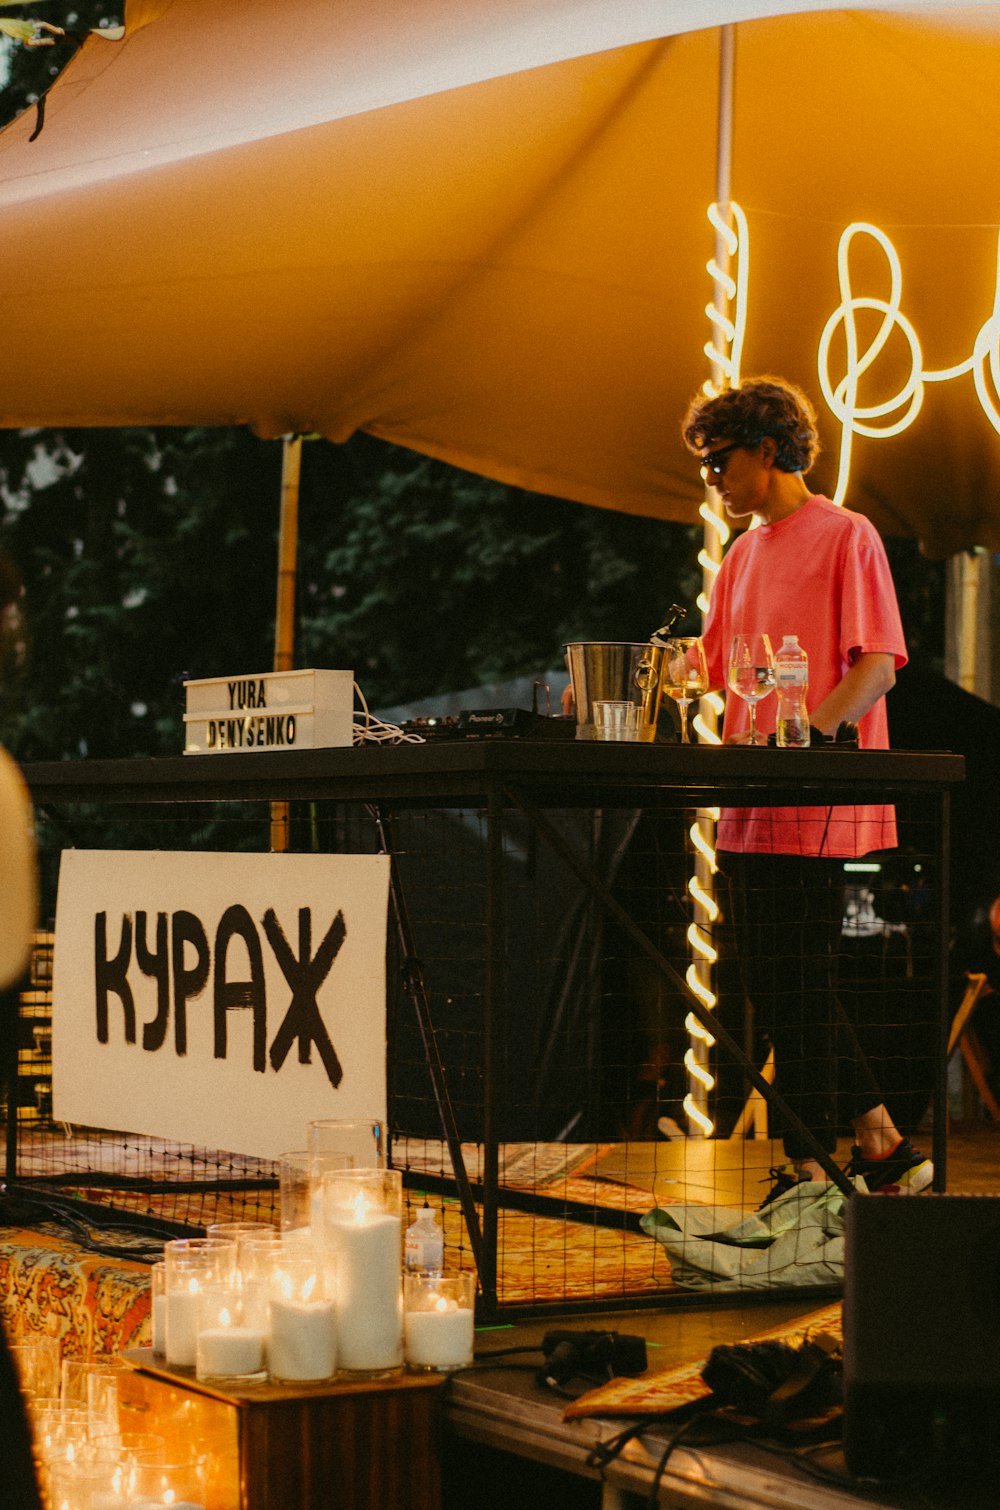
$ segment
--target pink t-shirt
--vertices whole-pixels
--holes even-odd
[[[776,650],[785,634],[796,634],[809,659],[808,708],[815,708],[840,680],[860,653],[879,652],[893,655],[897,669],[906,663],[907,655],[890,568],[881,539],[867,518],[814,494],[792,515],[741,534],[730,547],[713,588],[704,636],[711,686],[726,687],[730,644],[736,632],[764,631]],[[852,857],[895,846],[897,840],[894,807],[868,805],[836,807],[729,809],[722,813],[717,842],[722,850]],[[883,697],[859,721],[861,748],[888,748],[888,723]],[[749,716],[745,702],[732,692],[727,695],[723,739],[747,729]],[[775,727],[776,697],[770,694],[757,705],[757,729],[768,735]]]

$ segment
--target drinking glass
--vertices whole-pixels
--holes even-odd
[[[681,727],[681,742],[690,743],[687,716],[687,710],[690,702],[702,696],[709,690],[707,666],[702,640],[696,636],[668,637],[664,642],[664,650],[661,673],[661,684],[664,690],[678,705]]]
[[[728,679],[729,687],[747,703],[749,712],[749,732],[744,736],[736,736],[733,742],[746,743],[751,745],[766,744],[766,738],[756,732],[756,707],[758,702],[774,690],[776,677],[771,643],[766,633],[737,633],[733,638],[729,662]]]

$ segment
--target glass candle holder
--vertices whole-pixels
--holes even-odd
[[[205,1510],[207,1501],[206,1478],[206,1465],[200,1457],[178,1463],[135,1463],[130,1472],[130,1485],[129,1510]]]
[[[284,1243],[279,1231],[273,1228],[266,1232],[244,1236],[239,1246],[238,1275],[245,1324],[260,1327],[266,1334],[268,1323],[267,1305],[270,1277],[275,1258],[283,1251]],[[302,1251],[312,1252],[311,1233],[309,1241],[302,1240]]]
[[[60,1396],[64,1408],[87,1411],[90,1406],[91,1381],[95,1378],[102,1378],[116,1386],[118,1378],[129,1368],[122,1358],[114,1356],[88,1359],[68,1357],[62,1360],[60,1372]]]
[[[155,1464],[168,1462],[167,1437],[154,1433],[118,1431],[90,1437],[89,1454],[94,1461],[100,1461],[126,1469],[137,1463]]]
[[[115,1464],[96,1460],[86,1452],[75,1458],[62,1459],[49,1465],[43,1476],[47,1502],[55,1510],[76,1510],[85,1506],[87,1510],[128,1510],[132,1502],[129,1496],[126,1471]]]
[[[473,1363],[475,1277],[470,1273],[445,1275],[411,1273],[404,1275],[404,1320],[405,1360],[409,1370],[417,1372],[444,1372],[469,1366]]]
[[[165,1348],[167,1363],[173,1367],[194,1367],[196,1360],[196,1342],[199,1320],[199,1295],[202,1290],[232,1283],[235,1272],[235,1244],[217,1239],[173,1239],[164,1246],[164,1260],[166,1267]]]
[[[88,1432],[91,1439],[119,1430],[119,1385],[123,1376],[131,1372],[121,1359],[111,1360],[110,1366],[96,1368],[88,1374],[86,1382],[86,1399],[88,1418]]]
[[[383,1376],[400,1371],[403,1361],[402,1263],[402,1179],[400,1171],[370,1168],[338,1171],[323,1176],[323,1233],[325,1245],[337,1260],[337,1316],[338,1360],[341,1370],[354,1375]]]
[[[263,1327],[244,1317],[241,1292],[233,1285],[203,1287],[199,1293],[195,1359],[196,1377],[202,1381],[248,1382],[267,1378],[264,1364],[265,1336]]]
[[[348,1167],[365,1168],[385,1168],[387,1163],[387,1143],[385,1122],[381,1118],[371,1117],[358,1119],[342,1118],[318,1119],[310,1121],[307,1126],[307,1150],[312,1157],[333,1153],[345,1155],[349,1161]]]
[[[322,1232],[322,1223],[323,1178],[327,1174],[355,1167],[355,1161],[352,1155],[346,1151],[332,1148],[324,1148],[307,1152],[308,1162],[310,1193],[309,1201],[310,1219],[310,1235]],[[300,1238],[304,1235],[299,1233]]]
[[[237,1274],[240,1271],[244,1244],[258,1237],[276,1233],[277,1229],[270,1223],[251,1221],[234,1221],[210,1224],[206,1229],[206,1238],[230,1242],[235,1245]]]
[[[274,1258],[282,1251],[285,1245],[285,1238],[277,1228],[270,1228],[259,1233],[247,1235],[240,1242],[238,1261],[238,1273],[241,1284],[265,1281],[269,1278]]]
[[[58,1402],[43,1406],[33,1406],[31,1414],[34,1447],[40,1463],[46,1468],[64,1461],[73,1461],[85,1448],[88,1438],[88,1416],[85,1408],[71,1407],[65,1408]]]
[[[16,1367],[20,1388],[27,1399],[54,1397],[59,1393],[60,1367],[59,1343],[54,1337],[25,1335],[19,1341],[8,1343],[8,1352]]]
[[[335,1300],[335,1259],[332,1254],[325,1260],[315,1252],[305,1251],[297,1245],[288,1245],[274,1257],[268,1290],[267,1356],[269,1377],[281,1382],[320,1382],[334,1378],[337,1365],[337,1314]]]
[[[309,1231],[311,1216],[310,1202],[311,1192],[310,1157],[307,1149],[285,1152],[279,1156],[278,1165],[280,1226],[282,1234],[294,1231]]]

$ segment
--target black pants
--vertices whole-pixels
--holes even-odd
[[[729,883],[731,908],[743,986],[753,1008],[755,1026],[771,1041],[775,1060],[775,1088],[827,1154],[835,1152],[837,1140],[838,1054],[844,1052],[847,1067],[846,1106],[848,1121],[881,1104],[884,1099],[837,997],[836,977],[843,908],[842,861],[795,855],[722,853],[719,861]],[[772,1115],[774,1132],[782,1136],[786,1155],[792,1159],[812,1158],[816,1153],[805,1138]]]

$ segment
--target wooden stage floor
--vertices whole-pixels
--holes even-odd
[[[526,1321],[477,1333],[477,1368],[450,1380],[445,1401],[445,1510],[467,1510],[470,1479],[475,1479],[475,1510],[497,1510],[512,1503],[543,1504],[550,1510],[638,1510],[647,1503],[653,1471],[667,1439],[664,1426],[652,1426],[602,1478],[584,1465],[592,1444],[610,1439],[626,1422],[610,1418],[564,1419],[565,1402],[538,1382],[530,1365],[542,1363],[541,1340],[550,1329],[599,1329],[641,1336],[646,1342],[651,1375],[704,1361],[716,1345],[742,1342],[795,1323],[827,1302],[786,1299],[708,1297],[697,1305],[634,1309]],[[891,1507],[895,1510],[994,1510],[1000,1503],[999,1487],[974,1488],[941,1481],[899,1487],[848,1478],[836,1430],[831,1445],[818,1451],[808,1469],[791,1459],[747,1442],[712,1447],[676,1445],[664,1472],[659,1503],[672,1509],[718,1507],[722,1510],[860,1510],[864,1507]],[[1000,1195],[1000,1126],[979,1122],[950,1129],[948,1141],[948,1194]],[[703,1149],[701,1170],[689,1144],[684,1162],[691,1196],[703,1180],[702,1198],[721,1203],[744,1198],[768,1147],[736,1146],[744,1156],[738,1160],[718,1144]],[[491,1363],[483,1355],[515,1347],[526,1351]],[[641,1174],[632,1151],[629,1156],[628,1183],[637,1183]],[[661,1182],[670,1175],[658,1156],[655,1173]],[[576,1381],[567,1387],[578,1394],[584,1388]],[[1000,1486],[1000,1442],[996,1480]]]

